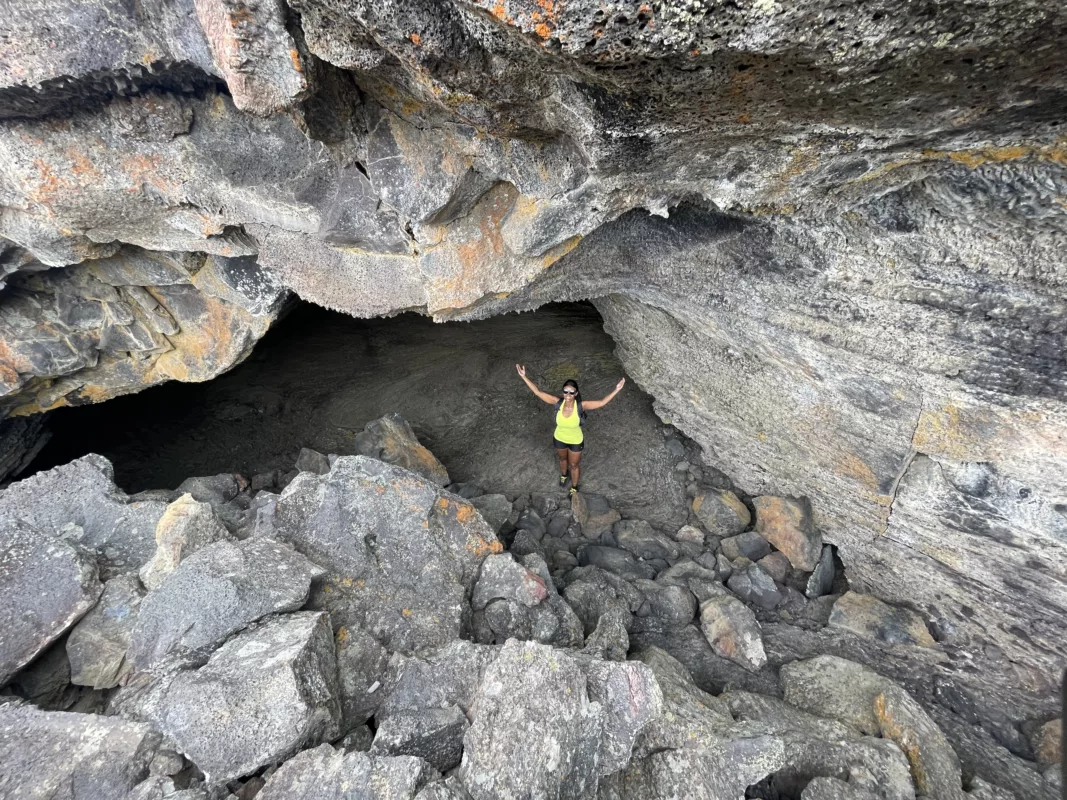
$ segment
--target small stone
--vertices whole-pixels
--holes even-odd
[[[355,752],[368,752],[371,746],[375,735],[368,725],[364,724],[357,727],[348,732],[341,740],[338,745],[342,751],[346,753]]]
[[[727,596],[719,596],[706,601],[700,605],[700,627],[712,648],[719,655],[753,672],[757,671],[765,665],[767,660],[762,641],[761,630],[752,611],[735,598]]]
[[[643,578],[654,578],[656,574],[655,569],[650,565],[637,561],[631,553],[622,549],[597,545],[591,545],[584,548],[579,555],[579,563],[584,566],[589,565],[596,566],[626,579]]]
[[[186,767],[186,762],[182,755],[171,749],[161,749],[153,758],[149,765],[149,774],[156,776],[172,776],[177,774]]]
[[[131,636],[145,591],[135,575],[119,575],[108,581],[97,604],[72,630],[66,641],[66,650],[71,666],[70,682],[96,689],[114,688],[122,683],[131,670],[126,658]]]
[[[685,525],[678,530],[674,535],[675,541],[682,542],[688,542],[702,546],[705,544],[705,536],[704,532],[692,525]]]
[[[670,455],[675,458],[680,458],[685,456],[685,446],[676,438],[669,438],[666,443],[667,450]]]
[[[272,491],[277,488],[277,482],[280,475],[279,471],[275,470],[270,472],[257,474],[252,477],[249,488],[253,492],[268,490]]]
[[[720,552],[716,557],[715,562],[715,566],[720,580],[725,581],[733,574],[733,567],[729,559]]]
[[[241,476],[230,473],[222,473],[214,476],[193,477],[185,480],[178,486],[177,491],[182,494],[189,494],[198,502],[207,503],[213,507],[223,505],[234,499],[242,489],[239,482],[244,480]]]
[[[908,609],[887,604],[871,595],[847,592],[835,602],[829,618],[829,625],[851,631],[860,636],[893,645],[903,644],[924,647],[937,647],[936,643],[921,617]]]
[[[674,471],[679,472],[688,472],[691,466],[688,461],[681,461],[674,465]]]
[[[587,638],[582,652],[598,659],[616,661],[625,661],[629,648],[629,638],[627,628],[632,619],[632,615],[622,607],[614,606],[606,610],[600,617],[592,634]]]
[[[790,569],[790,561],[780,552],[776,551],[756,561],[757,565],[761,568],[778,584],[783,584]]]
[[[748,508],[734,493],[727,490],[710,490],[693,498],[691,507],[693,512],[710,533],[724,537],[733,536],[742,532],[751,522],[751,515]]]
[[[198,502],[188,492],[169,505],[155,529],[156,550],[151,560],[140,569],[140,579],[148,590],[157,589],[182,560],[206,545],[231,538],[226,528],[218,518],[211,505],[205,502]]]
[[[1042,724],[1036,731],[1032,739],[1032,745],[1038,763],[1045,767],[1059,764],[1062,756],[1062,735],[1063,723],[1062,719],[1058,718]]]
[[[588,494],[581,492],[576,492],[571,498],[571,509],[573,518],[581,528],[583,536],[590,539],[595,539],[621,519],[620,513],[609,505],[606,499],[594,494]]]
[[[771,550],[770,544],[760,535],[754,531],[749,531],[722,540],[720,547],[723,554],[732,561],[743,556],[754,563],[769,554]]]
[[[300,450],[294,466],[297,471],[302,472],[309,472],[321,475],[330,471],[330,462],[327,456],[315,450],[303,446]]]
[[[7,519],[0,519],[0,646],[0,687],[20,669],[44,650],[95,605],[103,589],[98,577],[96,561],[90,554],[27,524]]]
[[[833,558],[833,548],[829,545],[824,545],[819,561],[806,584],[805,593],[808,598],[812,599],[829,594],[832,590],[835,574]]]
[[[822,536],[815,528],[812,517],[810,503],[805,499],[784,498],[772,496],[763,496],[752,499],[756,512],[756,531],[779,550],[785,554],[794,567],[809,572],[815,569],[822,551]]]
[[[355,449],[358,454],[396,465],[420,475],[441,488],[450,483],[447,470],[429,450],[420,444],[409,424],[398,414],[392,413],[366,424],[363,431],[355,438]]]
[[[744,601],[768,610],[772,610],[779,605],[783,598],[774,581],[765,571],[755,564],[751,564],[744,569],[735,571],[727,581],[728,588]]]
[[[469,727],[466,716],[458,706],[453,705],[443,709],[432,709],[394,714],[382,721],[379,725],[369,752],[370,756],[401,755],[418,756],[442,773],[459,765],[463,752],[463,737]]]

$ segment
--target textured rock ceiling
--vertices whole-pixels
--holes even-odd
[[[827,540],[838,545],[854,585],[922,613],[950,659],[1004,687],[1047,693],[1067,656],[1067,136],[1067,11],[1059,0],[910,3],[752,0],[600,3],[583,0],[293,0],[288,7],[275,0],[11,0],[0,23],[0,261],[0,393],[9,414],[97,401],[169,379],[206,380],[244,358],[283,307],[287,293],[362,317],[416,309],[442,320],[480,317],[563,299],[595,298],[629,372],[678,426],[747,491],[809,496]]]

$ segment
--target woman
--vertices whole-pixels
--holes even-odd
[[[516,365],[518,373],[525,383],[536,396],[545,402],[554,405],[556,410],[555,418],[556,426],[553,438],[553,443],[559,462],[560,475],[559,486],[565,486],[569,472],[571,483],[569,493],[572,497],[579,489],[581,451],[584,449],[584,437],[581,426],[587,411],[601,408],[607,404],[615,397],[625,384],[625,378],[620,380],[613,391],[601,400],[591,401],[582,401],[577,382],[571,379],[564,382],[562,399],[541,391],[527,378],[524,366]]]

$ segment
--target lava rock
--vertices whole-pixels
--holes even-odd
[[[328,473],[331,466],[328,457],[319,452],[309,448],[302,447],[299,452],[298,456],[294,465],[295,469],[301,472],[309,472],[320,475]]]
[[[808,598],[812,599],[829,594],[832,590],[835,574],[835,570],[833,558],[833,548],[829,545],[825,545],[823,549],[816,567],[806,582],[805,593]]]
[[[696,598],[700,602],[726,593],[717,573],[704,567],[694,561],[682,560],[657,575],[656,582],[668,585],[682,586],[688,588]]]
[[[771,552],[771,547],[765,538],[755,531],[748,531],[741,534],[722,540],[720,547],[723,554],[732,561],[744,557],[753,562],[757,562]]]
[[[70,540],[75,545],[98,554],[101,580],[106,580],[116,574],[137,571],[155,552],[154,531],[167,506],[164,500],[133,500],[115,486],[112,464],[105,458],[93,453],[76,460],[17,482],[0,491],[0,519],[20,520],[42,532]]]
[[[335,627],[343,625],[367,631],[388,649],[409,652],[442,644],[458,637],[469,609],[468,598],[484,557],[502,551],[502,545],[474,507],[408,470],[361,456],[336,458],[330,473],[320,476],[302,472],[284,491],[275,511],[275,535],[330,571],[322,585],[316,584],[310,601],[313,607],[330,611]]]
[[[695,526],[689,525],[684,525],[675,532],[674,537],[675,541],[691,543],[703,548],[705,542],[705,533]]]
[[[882,735],[898,744],[910,762],[914,784],[918,794],[950,800],[962,800],[965,796],[961,786],[962,772],[958,757],[942,731],[918,703],[900,687],[890,686],[875,697],[873,705]]]
[[[784,498],[771,496],[761,496],[753,499],[756,515],[755,531],[786,555],[794,567],[809,572],[815,569],[822,551],[822,536],[815,528],[812,517],[810,503],[805,499]]]
[[[19,521],[0,517],[0,619],[0,686],[6,683],[17,671],[43,651],[94,606],[103,589],[99,580],[95,559],[81,549]]]
[[[166,511],[157,524],[155,532],[156,550],[151,560],[141,568],[139,573],[141,581],[148,590],[157,589],[182,560],[206,545],[231,538],[226,528],[217,517],[210,504],[196,501],[190,494],[184,494],[167,507]]]
[[[40,711],[32,706],[9,702],[0,704],[0,792],[6,798],[69,798],[73,800],[96,800],[100,798],[124,798],[135,785],[148,776],[149,766],[160,744],[161,737],[145,724],[90,714]]]
[[[113,688],[124,682],[131,669],[126,657],[132,633],[145,592],[137,577],[132,575],[119,575],[106,582],[98,602],[75,626],[66,640],[66,650],[71,666],[71,683],[99,689]]]
[[[657,572],[651,565],[637,561],[633,555],[627,551],[622,549],[597,545],[591,545],[584,548],[579,554],[579,564],[583,566],[595,566],[628,580],[639,578],[653,579]]]
[[[783,598],[774,581],[765,571],[755,564],[750,564],[745,568],[734,572],[727,582],[728,588],[744,601],[768,610],[773,609],[779,605]]]
[[[161,586],[143,599],[131,636],[128,657],[135,670],[143,670],[169,656],[181,657],[203,655],[227,637],[268,614],[298,610],[307,600],[312,580],[322,576],[325,571],[288,546],[268,539],[250,539],[242,542],[220,541],[202,548],[186,559],[169,575]]]
[[[621,519],[619,512],[610,506],[609,502],[600,495],[577,492],[571,497],[571,510],[573,518],[581,528],[582,535],[589,539],[595,539]]]
[[[691,507],[694,514],[711,534],[722,537],[732,537],[744,531],[751,522],[751,515],[749,510],[732,491],[725,490],[714,490],[694,496]]]
[[[628,626],[632,623],[632,614],[618,606],[611,606],[601,614],[594,630],[586,639],[582,652],[594,658],[613,661],[625,661],[629,648]]]
[[[527,607],[513,600],[494,600],[481,613],[492,638],[478,639],[479,643],[490,644],[494,643],[501,644],[509,639],[528,640],[533,638],[533,626],[531,616]]]
[[[489,494],[471,498],[471,503],[481,514],[489,526],[498,535],[511,520],[513,510],[512,505],[503,494]]]
[[[753,672],[759,670],[767,661],[762,642],[760,627],[752,612],[739,601],[729,596],[713,597],[700,605],[700,626],[707,640],[717,654],[732,661]]]
[[[375,756],[418,756],[442,773],[459,765],[463,752],[463,738],[469,726],[466,716],[458,706],[453,705],[445,709],[431,709],[393,714],[380,723],[368,755]]]
[[[678,630],[693,622],[697,609],[697,601],[693,593],[685,586],[644,579],[638,579],[632,582],[648,603],[648,615],[640,613],[633,619],[632,630],[636,632]]]
[[[376,715],[379,723],[393,714],[445,708],[456,705],[467,715],[487,668],[496,658],[499,647],[477,644],[464,640],[456,640],[441,648],[422,652],[416,658],[395,653],[391,658],[388,671],[383,680],[383,699]]]
[[[1032,739],[1032,746],[1038,763],[1045,767],[1052,766],[1060,763],[1062,756],[1062,737],[1063,723],[1062,719],[1058,718],[1043,724],[1036,730]]]
[[[547,534],[547,526],[539,512],[531,505],[521,512],[518,519],[515,524],[516,529],[521,532],[525,532],[535,540],[539,541]]]
[[[648,560],[657,559],[674,560],[678,558],[680,553],[677,543],[665,535],[654,531],[645,520],[621,520],[613,525],[612,529],[619,547],[632,553],[636,556]]]
[[[780,552],[775,551],[756,561],[757,565],[778,584],[784,584],[790,569],[790,564],[788,559]]]
[[[912,645],[922,647],[937,647],[936,643],[921,617],[908,609],[887,604],[870,595],[847,592],[835,602],[829,618],[829,625],[850,631],[862,637],[894,645]]]
[[[422,759],[410,756],[383,757],[357,752],[342,753],[325,744],[300,753],[287,761],[272,774],[256,798],[260,800],[347,800],[351,798],[366,798],[370,800],[412,800],[422,788],[438,777],[436,771]]]
[[[811,659],[795,661],[780,668],[780,679],[786,701],[797,708],[844,722],[865,735],[880,736],[880,724],[874,710],[874,699],[885,689],[894,685],[892,681],[857,663],[832,655],[821,655]]]
[[[306,612],[281,616],[234,637],[216,651],[202,668],[165,674],[136,694],[133,690],[117,704],[122,713],[145,719],[170,739],[205,773],[209,782],[228,781],[253,772],[266,765],[282,761],[302,749],[336,738],[339,732],[340,710],[334,642],[326,614]]]
[[[877,800],[877,795],[833,777],[815,777],[808,784],[801,793],[800,800]]]
[[[390,662],[390,654],[369,634],[359,629],[342,626],[336,631],[335,638],[341,709],[341,730],[346,732],[355,726],[362,725],[375,714],[385,694],[381,689],[381,682],[384,678]]]
[[[176,488],[180,494],[189,494],[197,502],[207,503],[215,509],[224,506],[236,498],[241,490],[241,485],[238,480],[238,476],[231,473],[222,473],[212,476],[204,476],[192,477],[185,480]]]
[[[579,567],[567,576],[582,571],[565,585],[563,594],[566,601],[573,609],[581,621],[586,635],[591,635],[597,626],[602,615],[612,608],[619,608],[629,621],[630,614],[638,609],[644,600],[643,595],[628,582],[611,573],[596,567]]]
[[[446,469],[429,450],[420,444],[409,424],[399,414],[393,413],[367,423],[355,441],[355,449],[358,454],[396,465],[415,473],[440,487],[448,485],[450,480]]]
[[[548,594],[545,579],[515,562],[510,553],[488,555],[482,563],[479,576],[474,586],[472,598],[472,607],[476,610],[484,609],[493,599],[509,599],[529,607],[536,605],[544,600]]]

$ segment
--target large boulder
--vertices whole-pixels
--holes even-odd
[[[771,496],[761,496],[753,499],[753,504],[756,510],[756,531],[787,556],[794,567],[810,572],[815,569],[822,551],[822,538],[813,521],[810,502],[805,499],[786,498]]]
[[[339,734],[340,710],[336,655],[330,626],[325,613],[306,612],[280,616],[235,637],[217,650],[203,667],[168,673],[153,678],[146,687],[128,685],[129,694],[118,702],[120,712],[147,720],[174,743],[212,782],[233,780],[291,756],[300,750],[334,738]]]
[[[146,724],[88,714],[42,711],[31,706],[8,702],[0,704],[0,797],[24,800],[101,800],[105,798],[125,798],[128,791],[148,775],[149,765],[159,748],[161,737]]]
[[[410,756],[385,757],[368,755],[360,752],[343,753],[324,743],[316,748],[297,754],[272,774],[256,797],[260,800],[348,800],[355,797],[364,800],[412,800],[427,783],[438,777],[436,771],[422,759]]]
[[[191,494],[183,494],[167,507],[166,511],[157,524],[155,532],[156,550],[151,560],[139,570],[140,580],[149,591],[158,588],[183,559],[205,546],[214,542],[231,538],[228,531],[216,515],[210,503],[196,501]]]
[[[358,454],[399,466],[417,474],[442,488],[450,483],[447,470],[429,450],[420,444],[411,427],[399,414],[392,413],[367,423],[361,433],[357,435],[355,445]]]
[[[873,596],[849,591],[836,600],[829,618],[829,625],[850,631],[862,637],[892,645],[910,645],[924,647],[936,647],[936,643],[922,618],[914,612],[902,607],[888,604]]]
[[[143,670],[169,656],[182,657],[203,655],[230,635],[268,614],[297,610],[307,601],[312,580],[324,574],[324,570],[287,545],[267,539],[250,539],[242,542],[222,541],[204,547],[186,559],[168,576],[160,587],[145,597],[131,635],[128,656],[135,670]]]
[[[751,671],[758,671],[766,662],[760,627],[752,611],[735,598],[728,596],[712,597],[700,605],[700,627],[715,652]]]
[[[330,611],[335,628],[344,625],[364,629],[390,650],[411,652],[457,639],[469,610],[468,599],[485,556],[503,551],[500,542],[474,507],[406,469],[362,456],[337,457],[329,474],[300,473],[284,491],[276,507],[273,537],[286,542],[330,571],[323,585],[312,592],[312,606]]]
[[[740,533],[751,523],[751,514],[749,510],[734,493],[728,490],[712,490],[694,497],[691,507],[693,512],[712,535],[723,537],[730,537]]]
[[[4,684],[22,667],[43,651],[93,607],[103,588],[99,581],[95,559],[80,548],[20,521],[0,517],[0,652],[0,685]]]
[[[119,575],[106,582],[98,603],[75,626],[66,640],[66,651],[70,661],[72,683],[99,689],[113,688],[123,682],[132,668],[127,659],[127,650],[145,592],[135,575]]]
[[[80,546],[98,555],[102,580],[123,572],[136,572],[156,551],[155,530],[168,505],[167,501],[158,499],[134,500],[115,486],[112,464],[102,456],[89,454],[72,462],[32,476],[9,486],[0,492],[0,518],[21,520],[44,532],[67,537]]]

